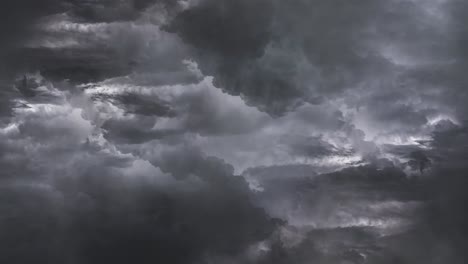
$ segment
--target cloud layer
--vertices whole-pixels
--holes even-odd
[[[466,51],[466,3],[458,0],[322,1],[232,0],[151,0],[87,1],[60,0],[20,1],[0,3],[0,246],[2,263],[201,263],[465,263],[467,238],[466,191],[467,126]]]

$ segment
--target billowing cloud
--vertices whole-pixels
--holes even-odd
[[[239,0],[146,0],[90,1],[58,0],[20,1],[0,3],[0,246],[2,263],[167,263],[466,263],[465,177],[467,170],[466,91],[466,4],[458,0],[319,1]]]

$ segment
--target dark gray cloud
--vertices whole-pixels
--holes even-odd
[[[441,132],[435,132],[433,143],[433,149],[424,153],[432,162],[431,167],[427,173],[427,181],[424,182],[424,195],[430,201],[428,209],[423,214],[424,219],[423,224],[412,239],[419,240],[418,236],[427,235],[436,240],[435,245],[441,251],[439,259],[447,259],[456,263],[463,263],[467,258],[465,247],[466,246],[467,230],[466,222],[467,216],[466,211],[462,209],[467,200],[466,192],[465,188],[466,184],[466,162],[461,161],[466,159],[466,154],[467,134],[466,127],[459,127]]]
[[[199,5],[179,13],[168,26],[168,31],[178,33],[184,41],[194,46],[201,60],[201,70],[206,74],[215,76],[215,85],[223,88],[232,94],[245,96],[247,101],[255,104],[260,103],[260,107],[268,109],[267,105],[273,105],[271,112],[280,112],[290,104],[294,104],[294,100],[302,94],[289,80],[287,65],[275,65],[271,68],[256,61],[264,56],[266,48],[272,37],[272,27],[274,11],[274,3],[270,1],[202,1]],[[276,75],[276,67],[285,71],[280,74]]]
[[[408,42],[408,38],[418,34],[427,37],[425,33],[431,29],[417,27],[413,16],[422,16],[420,9],[413,3],[394,1],[369,1],[359,4],[337,1],[320,2],[292,1],[285,2],[277,1],[200,1],[199,4],[178,14],[168,27],[170,32],[176,32],[182,39],[195,48],[202,72],[215,76],[215,84],[232,94],[245,96],[246,100],[271,113],[280,114],[304,102],[315,103],[332,94],[357,85],[372,76],[376,78],[392,73],[396,66],[383,54],[381,49],[389,39],[393,39],[391,45],[399,45],[400,41]],[[400,31],[405,24],[403,32],[397,33],[396,28]],[[432,36],[433,32],[427,32]]]
[[[53,263],[74,262],[99,263],[106,261],[125,263],[136,260],[145,263],[164,260],[176,263],[184,263],[198,259],[205,255],[230,255],[239,253],[252,243],[267,238],[274,225],[261,210],[252,206],[243,192],[231,191],[232,183],[225,189],[207,185],[198,190],[183,192],[158,190],[143,183],[135,185],[96,167],[83,171],[78,179],[60,179],[55,188],[34,183],[16,186],[4,185],[2,195],[2,216],[1,227],[4,231],[1,242],[6,251],[1,259],[15,263],[34,261],[41,263]],[[30,222],[31,217],[35,219],[34,223]]]
[[[17,49],[17,46],[27,39],[30,35],[34,34],[33,24],[42,16],[59,11],[60,7],[57,5],[58,1],[52,0],[36,1],[22,0],[20,1],[5,1],[0,4],[0,40],[0,88],[1,98],[0,117],[6,116],[11,114],[11,108],[15,105],[9,100],[17,96],[11,82],[11,78],[16,72],[17,67],[15,62],[9,59],[10,54]]]
[[[315,174],[312,167],[295,166],[297,167],[276,167],[251,169],[247,173],[249,179],[256,179],[263,190],[258,193],[258,200],[269,213],[288,219],[289,227],[284,230],[282,243],[274,244],[262,263],[307,263],[312,260],[328,263],[339,263],[343,261],[353,261],[357,263],[388,263],[385,261],[410,261],[410,257],[389,242],[403,234],[411,233],[418,223],[412,223],[423,210],[422,196],[418,189],[417,184],[406,178],[402,171],[394,167],[379,169],[374,166],[363,166],[352,168],[329,174]],[[424,250],[418,246],[414,246],[412,250]],[[436,238],[432,237],[431,243],[437,243]],[[414,258],[417,264],[421,259]]]
[[[6,250],[1,259],[13,263],[21,263],[33,261],[40,263],[98,263],[105,262],[126,263],[137,260],[144,263],[151,263],[162,260],[177,263],[184,263],[201,260],[207,256],[233,256],[240,254],[250,246],[269,237],[279,222],[266,215],[264,211],[252,203],[248,186],[242,177],[233,175],[232,168],[221,160],[205,156],[199,151],[187,149],[165,154],[163,159],[154,163],[165,173],[148,163],[130,155],[124,155],[93,140],[89,128],[81,128],[87,121],[65,110],[61,112],[50,113],[47,121],[39,114],[28,115],[21,119],[22,125],[2,133],[0,163],[3,169],[1,175],[3,200],[0,204],[0,228],[3,235],[0,243]]]
[[[18,41],[25,37],[28,33],[36,19],[38,19],[45,15],[54,13],[60,10],[57,5],[61,1],[49,0],[32,1],[28,0],[21,0],[19,1],[6,1],[1,4],[1,13],[0,13],[2,21],[0,28],[0,35],[2,39],[2,48],[4,49],[10,45],[15,45],[14,41]]]
[[[138,18],[143,10],[155,4],[160,4],[165,8],[173,7],[177,5],[176,1],[164,0],[132,0],[128,1],[124,0],[87,0],[83,1],[75,0],[64,1],[69,5],[71,14],[79,18],[87,21],[100,22],[122,21],[131,20]]]
[[[272,20],[272,4],[267,1],[257,0],[259,1],[202,1],[197,5],[184,11],[177,16],[168,29],[180,33],[183,39],[197,47],[208,52],[212,52],[221,56],[230,57],[241,60],[253,57],[261,56],[266,45],[269,41],[269,26]]]

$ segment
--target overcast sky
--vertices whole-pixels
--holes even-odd
[[[8,0],[0,2],[0,264],[88,264],[159,263],[182,264],[463,264],[468,262],[468,145],[468,2],[461,0]]]

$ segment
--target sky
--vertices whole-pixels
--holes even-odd
[[[113,264],[136,263],[206,264],[462,264],[468,262],[468,128],[468,28],[468,2],[461,0],[9,0],[0,2],[0,263],[21,264]]]

